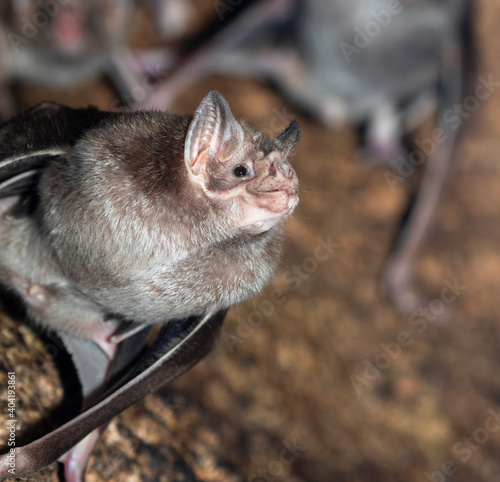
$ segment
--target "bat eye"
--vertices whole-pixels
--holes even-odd
[[[236,177],[240,178],[244,177],[248,175],[249,171],[246,165],[238,165],[233,169],[233,173],[235,176]]]

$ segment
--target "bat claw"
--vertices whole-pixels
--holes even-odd
[[[419,308],[425,306],[424,299],[421,295],[416,292],[416,290],[408,286],[401,286],[397,287],[393,286],[388,288],[386,283],[387,292],[390,298],[397,309],[403,313],[407,314],[411,314]]]
[[[412,276],[408,269],[396,262],[389,262],[382,277],[383,289],[387,295],[399,311],[406,314],[411,314],[420,307],[425,306],[423,297],[416,291],[412,285]]]
[[[142,324],[133,323],[123,327],[118,328],[115,332],[110,338],[110,343],[118,344],[129,338],[139,332],[148,327],[148,325]]]
[[[428,307],[432,305],[432,301],[421,295],[413,285],[413,277],[408,270],[393,261],[386,269],[382,279],[383,289],[396,308],[401,312],[408,315],[419,313],[423,310],[429,313]],[[444,306],[444,309],[439,313],[433,312],[427,315],[432,323],[441,324],[447,323],[451,317],[452,311],[448,306]]]
[[[401,312],[407,315],[419,314],[425,312],[426,319],[430,321],[431,323],[445,325],[450,319],[453,311],[447,306],[439,313],[432,312],[428,309],[432,305],[432,301],[424,297],[415,289],[408,285],[395,286],[395,285],[390,286],[385,279],[384,288],[393,305]]]

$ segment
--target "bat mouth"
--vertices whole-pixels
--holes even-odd
[[[298,189],[295,185],[294,187],[288,186],[277,187],[279,188],[269,189],[256,189],[249,187],[248,186],[248,191],[256,195],[280,193],[284,193],[290,196],[296,196],[298,193]]]
[[[298,203],[298,191],[297,186],[287,186],[273,189],[256,189],[252,188],[248,190],[253,199],[251,203],[260,209],[264,210],[270,218],[268,219],[278,219],[289,215],[294,209]]]

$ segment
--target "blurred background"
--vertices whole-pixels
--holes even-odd
[[[84,27],[70,28],[80,13],[51,32],[41,25],[31,39],[9,1],[4,3],[4,30],[29,40],[27,44],[5,34],[1,112],[6,117],[42,100],[54,100],[77,108],[92,104],[106,110],[163,99],[174,112],[192,113],[209,89],[217,89],[227,99],[235,115],[263,132],[276,135],[294,118],[301,124],[302,137],[292,162],[300,180],[300,205],[287,224],[287,238],[279,274],[261,295],[229,311],[218,346],[206,359],[173,383],[125,411],[109,424],[91,457],[86,480],[247,481],[331,482],[336,481],[500,481],[500,336],[498,290],[500,283],[500,205],[499,122],[500,42],[500,4],[477,0],[471,21],[476,37],[475,70],[468,71],[472,89],[487,82],[491,95],[477,103],[470,120],[460,132],[435,218],[415,265],[414,283],[421,298],[408,310],[397,309],[382,287],[383,273],[400,231],[408,203],[416,194],[424,166],[403,182],[388,183],[389,164],[380,164],[369,149],[372,162],[360,162],[360,116],[328,116],[283,93],[289,86],[266,82],[265,76],[226,67],[197,76],[172,98],[161,91],[180,59],[194,59],[192,47],[211,44],[197,39],[197,34],[225,28],[224,19],[246,2],[207,0],[169,2],[170,13],[163,20],[161,2],[120,3],[117,11],[110,0],[92,25],[105,25],[81,43]],[[7,385],[6,372],[17,371],[20,427],[28,434],[49,429],[63,395],[52,352],[24,322],[1,315],[0,395]],[[410,8],[427,8],[431,26],[440,8],[453,19],[460,3],[429,1]],[[414,139],[428,139],[435,124],[432,108],[418,129],[407,129]],[[403,8],[394,15],[394,26],[409,2],[373,2],[375,10]],[[241,41],[251,52],[261,52],[267,34]],[[39,39],[41,51],[32,57],[42,61],[29,60],[24,68],[22,51]],[[58,480],[55,464],[29,480]],[[438,98],[442,82],[435,76],[419,85],[438,85]],[[417,48],[408,50],[408,61],[421,58]],[[27,9],[38,3],[27,0],[12,3]],[[424,30],[416,38],[424,44],[429,37]],[[330,0],[342,10],[350,2]],[[372,44],[383,40],[383,25]],[[1,396],[0,413],[5,413],[6,399]],[[452,57],[447,50],[438,50],[447,61]],[[49,46],[64,47],[62,57]],[[0,423],[0,448],[6,439]],[[363,19],[373,11],[365,5]],[[431,108],[440,105],[431,95]],[[248,50],[232,53],[244,58]]]

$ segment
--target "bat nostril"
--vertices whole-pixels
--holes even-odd
[[[277,173],[276,167],[274,162],[272,163],[271,164],[269,170],[269,175],[273,177],[276,177]]]
[[[280,165],[279,164],[278,169],[281,175],[282,176],[286,179],[288,176],[288,172],[289,170],[287,166],[285,165]]]
[[[288,178],[290,179],[292,178],[294,174],[294,171],[291,167],[288,172]]]

